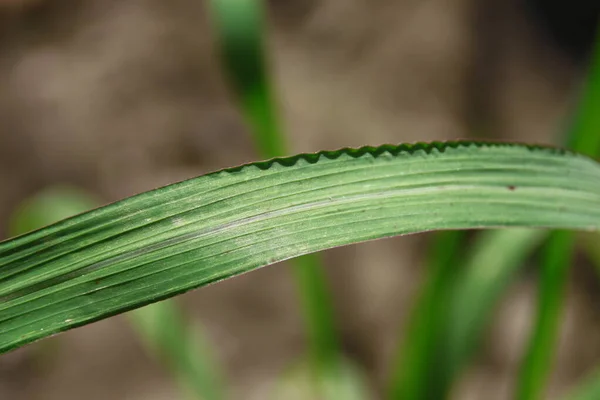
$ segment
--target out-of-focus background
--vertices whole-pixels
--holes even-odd
[[[361,145],[479,137],[555,144],[581,80],[600,9],[595,1],[489,0],[273,0],[268,2],[270,60],[283,119],[294,153]],[[210,171],[256,159],[254,144],[224,81],[203,0],[0,0],[0,238],[7,238],[8,217],[22,200],[51,185],[66,184],[82,188],[107,202]],[[146,353],[122,315],[68,332],[0,357],[0,399],[112,399],[150,400],[181,398],[179,390],[162,366]],[[304,349],[303,326],[288,268],[270,267],[183,295],[178,300],[190,315],[200,320],[230,385],[231,399],[266,399],[276,379]],[[425,235],[414,235],[332,250],[324,253],[345,353],[365,371],[375,399],[381,397],[397,341],[422,279]],[[487,334],[484,346],[454,392],[455,399],[509,399],[533,314],[534,278],[525,273],[506,295]],[[582,259],[572,271],[556,364],[547,393],[555,399],[600,362],[600,285],[592,270]]]

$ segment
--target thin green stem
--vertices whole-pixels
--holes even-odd
[[[575,151],[594,156],[600,154],[600,49],[600,30],[596,38],[595,46],[592,52],[586,79],[583,83],[582,91],[580,97],[578,107],[571,122],[571,129],[567,135],[566,142],[567,147]]]
[[[589,373],[580,384],[563,397],[564,400],[595,400],[600,399],[600,369],[596,365],[596,369]],[[598,246],[599,235],[596,233],[587,233],[578,235],[579,242],[583,251],[594,266],[598,276],[600,276],[600,249]]]
[[[127,313],[129,320],[148,351],[169,368],[181,386],[187,392],[189,399],[218,400],[225,398],[221,379],[218,375],[216,365],[210,353],[210,347],[201,329],[198,329],[185,319],[182,311],[172,299],[152,304]]]
[[[520,372],[516,398],[522,400],[539,399],[543,398],[544,387],[552,362],[560,325],[560,319],[564,301],[565,282],[568,278],[568,274],[574,243],[574,237],[571,232],[563,231],[552,232],[544,248],[541,272],[537,315],[530,341]]]
[[[461,231],[447,231],[437,233],[433,238],[432,246],[427,260],[426,281],[415,307],[412,311],[405,339],[399,351],[389,394],[389,399],[398,399],[409,400],[430,398],[431,385],[424,384],[430,376],[436,352],[435,344],[443,321],[441,317],[447,302],[452,276],[454,272],[452,267],[458,264],[459,243],[463,240],[465,233]]]
[[[295,259],[293,266],[298,287],[298,291],[304,314],[310,350],[309,355],[312,361],[312,365],[322,370],[332,366],[337,360],[339,350],[338,339],[334,323],[332,301],[327,290],[326,281],[320,259],[315,253]]]
[[[415,399],[444,398],[448,395],[452,381],[457,375],[478,341],[486,320],[483,316],[489,313],[500,296],[500,292],[516,274],[509,261],[521,262],[535,247],[542,235],[531,231],[523,233],[524,243],[513,243],[511,238],[502,234],[490,236],[491,242],[482,247],[491,254],[496,246],[504,246],[508,243],[517,254],[495,254],[502,259],[494,263],[498,276],[497,280],[477,279],[482,266],[469,267],[454,276],[452,263],[441,263],[435,258],[444,256],[433,252],[430,259],[427,279],[410,323],[406,339],[395,364],[390,399]],[[581,96],[579,107],[574,115],[566,141],[572,149],[591,154],[597,154],[600,143],[600,113],[595,112],[600,105],[600,75],[593,71],[598,71],[600,62],[600,52],[596,50],[587,83]],[[568,234],[560,233],[551,242],[564,240],[564,251],[568,252],[570,239]],[[449,240],[447,251],[453,253],[462,242]],[[550,267],[549,275],[561,273],[561,267],[558,263]],[[559,304],[547,303],[548,307],[557,307],[554,313],[549,311],[548,315],[557,315],[560,310]],[[443,308],[434,304],[450,303],[451,315]],[[544,325],[551,327],[548,317],[544,317]],[[478,290],[468,290],[474,287],[474,281]],[[440,329],[436,335],[432,329]],[[542,362],[538,366],[550,365]],[[475,302],[478,307],[470,307]],[[568,268],[567,262],[562,268]],[[544,376],[540,371],[537,376]],[[441,325],[444,318],[445,325]]]
[[[210,0],[214,28],[218,34],[220,47],[226,72],[233,89],[241,104],[241,108],[254,136],[258,152],[264,158],[271,158],[288,154],[286,142],[278,116],[273,87],[268,75],[264,41],[264,11],[263,2],[258,0]],[[319,258],[316,254],[302,257],[292,261],[307,330],[310,356],[317,368],[331,364],[340,351],[334,321],[333,307]]]

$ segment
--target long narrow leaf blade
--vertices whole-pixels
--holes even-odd
[[[171,372],[189,399],[212,400],[224,399],[226,391],[221,378],[218,364],[214,359],[212,350],[202,326],[186,320],[182,309],[172,301],[155,303],[128,313],[129,320],[149,353],[158,358]]]
[[[418,342],[417,332],[412,332],[412,341],[405,344],[399,378],[393,381],[390,399],[446,398],[454,381],[464,369],[469,359],[480,343],[482,335],[493,314],[492,311],[525,259],[547,235],[548,231],[536,229],[501,229],[482,232],[468,247],[470,251],[461,262],[448,263],[449,259],[454,261],[458,256],[452,253],[458,250],[452,246],[443,249],[449,258],[444,259],[438,255],[433,259],[446,264],[440,264],[430,280],[436,279],[440,281],[437,288],[430,288],[425,297],[432,306],[437,306],[435,314],[431,313],[432,309],[423,308],[422,299],[415,313],[420,318],[433,319],[436,314],[439,319],[429,326],[422,325],[421,330],[430,335],[424,342]],[[407,345],[418,343],[420,348],[416,351]],[[450,244],[453,237],[449,236],[442,240]],[[421,370],[410,370],[411,365],[418,365]],[[417,357],[426,354],[423,360]],[[436,294],[432,289],[441,292]]]
[[[573,255],[575,236],[570,232],[552,232],[545,247],[539,282],[537,310],[536,318],[522,364],[515,395],[517,399],[532,400],[543,398],[545,386],[553,364],[553,359],[560,323],[568,272]],[[587,77],[579,102],[579,106],[574,116],[567,134],[567,144],[570,149],[589,155],[598,155],[600,143],[600,118],[597,112],[600,106],[600,29],[597,34]]]
[[[437,365],[442,365],[439,361],[440,344],[443,337],[444,319],[448,311],[449,294],[454,282],[459,251],[459,245],[464,238],[466,231],[443,231],[436,234],[429,248],[426,272],[427,276],[417,302],[411,313],[405,337],[400,347],[388,399],[415,400],[433,398],[431,393],[438,392],[439,379],[432,380]]]
[[[452,293],[447,313],[444,342],[447,342],[446,349],[450,353],[446,355],[446,375],[451,378],[459,372],[482,336],[482,332],[493,316],[490,312],[498,302],[527,257],[547,236],[547,231],[528,229],[514,229],[512,230],[496,230],[485,232],[477,240],[469,257],[465,260],[464,271],[461,275],[461,280],[452,289]],[[479,299],[475,303],[472,299]]]
[[[240,103],[241,109],[250,125],[251,130],[259,152],[263,157],[273,157],[285,154],[286,142],[278,116],[273,86],[268,70],[265,41],[265,8],[263,0],[210,0],[208,4],[212,22],[223,63],[225,73]]]
[[[600,369],[597,369],[590,374],[590,376],[585,378],[582,384],[569,393],[562,400],[596,400],[600,398]]]
[[[486,327],[492,318],[494,309],[508,286],[514,279],[527,257],[547,236],[548,231],[531,229],[490,230],[482,233],[472,245],[471,251],[464,261],[463,269],[459,273],[455,283],[452,287],[445,308],[444,319],[436,353],[438,362],[432,367],[435,378],[430,387],[428,392],[432,398],[444,398],[450,391],[452,384],[464,369],[469,359],[478,347]]]
[[[565,396],[562,396],[563,400],[595,400],[600,398],[600,369],[596,365],[596,369],[592,371],[574,388]],[[600,237],[597,233],[593,233],[591,234],[581,234],[578,238],[582,248],[584,251],[587,257],[593,264],[598,275],[600,275],[600,250],[597,244]]]
[[[273,82],[268,70],[268,59],[264,37],[266,29],[265,6],[263,0],[212,0],[208,3],[214,30],[216,34],[224,69],[254,138],[258,152],[264,158],[277,157],[287,153],[286,139],[280,121]],[[314,369],[335,368],[334,364],[339,361],[339,342],[335,322],[333,304],[327,288],[327,282],[317,255],[313,254],[297,258],[293,264],[300,302],[307,333],[308,350]]]
[[[224,398],[223,390],[219,384],[221,380],[216,373],[218,369],[209,356],[208,346],[204,344],[206,340],[201,330],[186,321],[182,311],[173,301],[164,301],[150,305],[128,313],[129,320],[137,331],[140,338],[150,353],[164,362],[170,369],[180,383],[182,388],[191,393],[190,398],[198,398],[204,400],[216,400]],[[96,207],[99,201],[90,195],[75,188],[58,186],[46,190],[22,203],[13,214],[10,223],[10,235],[22,234]]]
[[[572,232],[560,231],[551,233],[543,252],[543,266],[540,276],[540,285],[538,295],[538,306],[536,322],[533,328],[520,370],[519,379],[517,385],[515,398],[525,400],[544,399],[545,384],[553,359],[557,340],[559,333],[560,321],[566,288],[566,283],[574,245],[574,236]]]
[[[558,150],[517,145],[458,142],[351,149],[278,159],[225,170],[138,195],[0,244],[0,351],[6,351],[40,338],[150,303],[278,261],[329,248],[372,239],[432,230],[520,226],[589,230],[600,230],[600,165],[587,157]]]

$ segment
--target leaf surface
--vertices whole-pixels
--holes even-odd
[[[153,302],[269,264],[312,252],[372,239],[439,229],[461,229],[517,226],[591,230],[600,229],[600,165],[587,157],[555,149],[520,145],[452,142],[340,150],[275,159],[224,170],[148,192],[66,220],[37,231],[0,243],[0,351],[7,351],[34,340]]]

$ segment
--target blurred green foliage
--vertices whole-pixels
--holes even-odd
[[[536,400],[544,398],[545,385],[553,365],[554,354],[558,338],[569,268],[572,261],[576,235],[572,232],[561,231],[552,232],[545,246],[539,279],[537,314],[535,322],[521,368],[515,397],[521,400]],[[582,87],[578,106],[575,110],[564,140],[571,150],[594,157],[600,156],[600,32],[598,32],[586,78]]]
[[[406,337],[401,346],[393,366],[389,398],[406,400],[435,399],[448,398],[454,382],[480,341],[486,326],[503,292],[516,276],[516,271],[547,233],[529,231],[485,233],[477,241],[475,253],[468,253],[464,258],[474,260],[481,265],[466,261],[469,267],[465,268],[460,256],[466,246],[463,235],[458,232],[436,233],[428,257],[425,284],[409,321]],[[519,377],[517,397],[524,400],[541,398],[546,379],[551,367],[557,337],[568,269],[574,245],[574,234],[570,232],[552,232],[544,248],[544,259],[541,271],[537,318]],[[572,150],[596,157],[600,151],[600,57],[600,38],[596,46],[585,83],[564,140]],[[477,281],[480,275],[491,268],[492,279]]]

